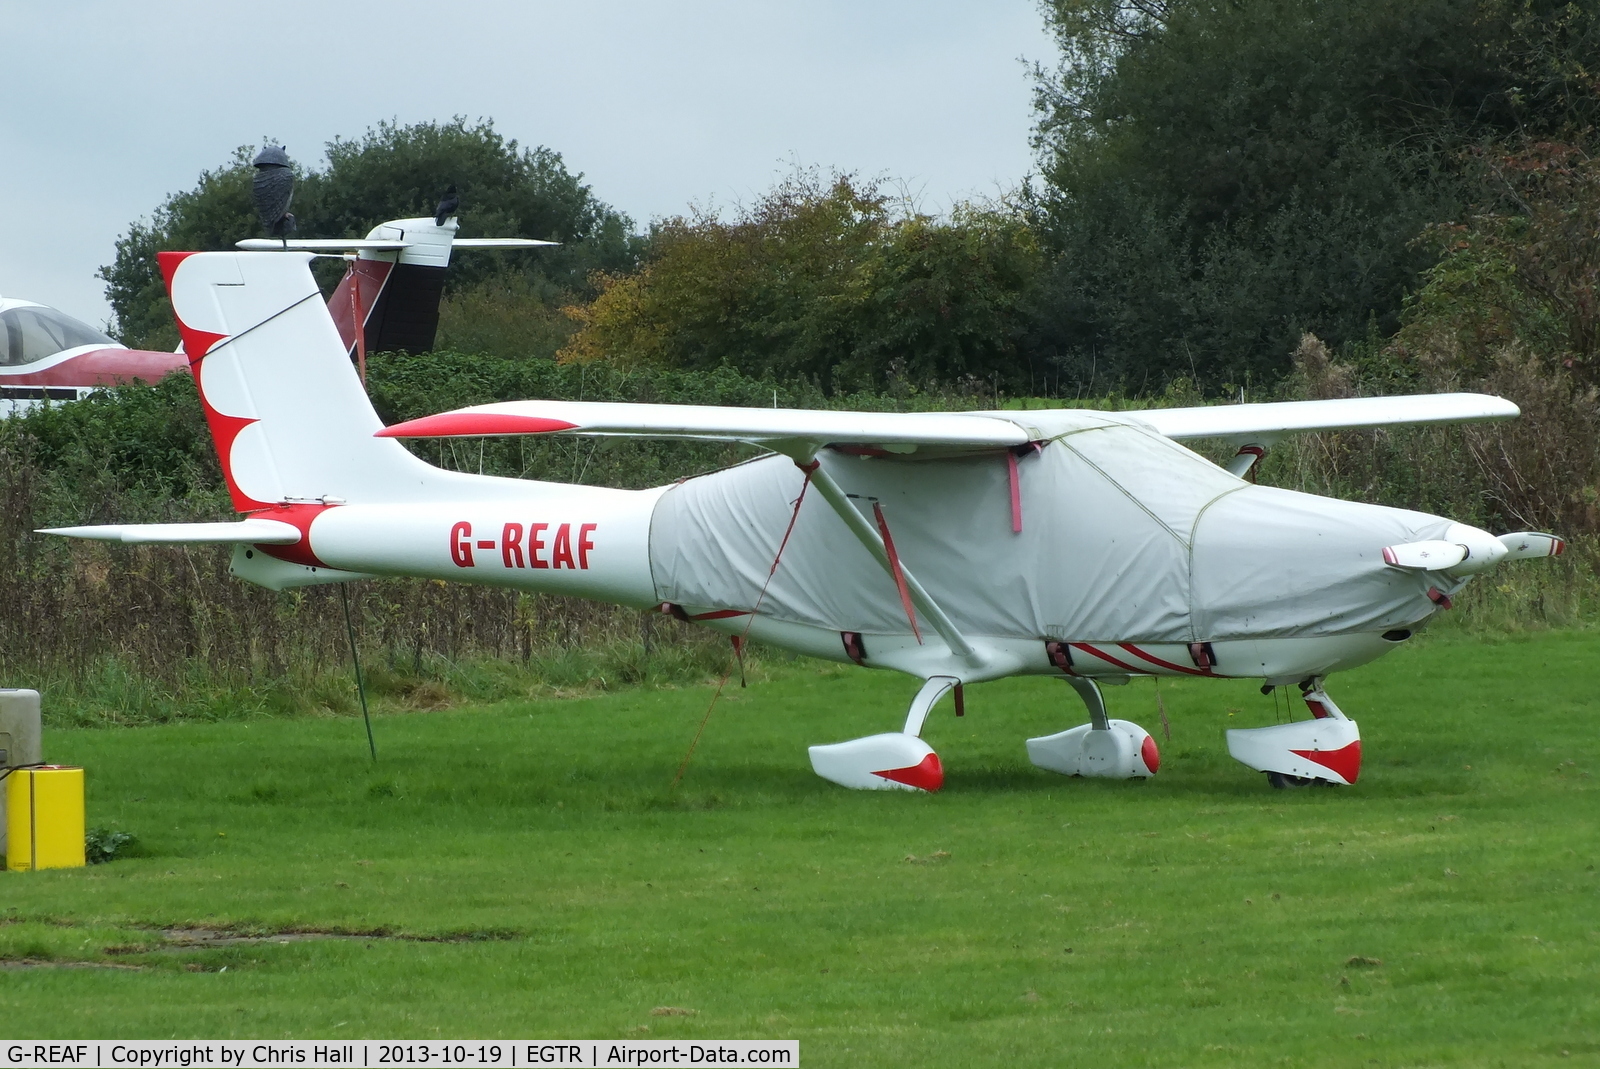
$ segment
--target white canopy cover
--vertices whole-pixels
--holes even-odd
[[[1387,568],[1381,551],[1389,545],[1444,537],[1450,521],[1416,512],[1335,500],[1247,483],[1132,418],[1098,412],[1056,413],[1055,435],[1017,460],[1023,529],[1014,532],[1010,475],[1004,449],[932,459],[823,450],[817,457],[871,523],[878,503],[901,560],[964,634],[1073,641],[1168,642],[1329,635],[1404,627],[1431,614],[1430,587],[1451,594],[1462,582],[1439,574]],[[650,561],[659,598],[697,610],[751,610],[767,578],[806,476],[788,457],[773,455],[683,482],[664,493],[652,516]],[[895,583],[814,490],[807,495],[761,606],[761,615],[841,631],[901,636],[909,630]]]

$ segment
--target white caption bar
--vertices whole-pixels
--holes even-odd
[[[408,1069],[426,1067],[517,1069],[619,1067],[799,1066],[799,1041],[704,1040],[566,1041],[530,1040],[504,1041],[298,1041],[94,1041],[72,1042],[16,1041],[0,1044],[0,1066],[21,1069],[289,1069]]]

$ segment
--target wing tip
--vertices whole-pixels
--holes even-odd
[[[565,420],[515,414],[476,412],[457,412],[427,416],[385,427],[374,433],[374,437],[393,438],[459,437],[555,433],[561,431],[577,429],[578,425]]]

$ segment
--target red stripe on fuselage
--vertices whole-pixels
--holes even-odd
[[[1120,668],[1135,674],[1149,674],[1146,669],[1126,664],[1087,643],[1076,643],[1069,643],[1072,649],[1077,649],[1095,656]]]
[[[1118,643],[1119,647],[1152,664],[1183,674],[1206,676],[1214,676],[1214,673],[1208,670],[1202,670],[1179,665],[1167,661],[1148,653],[1129,643]]]
[[[96,387],[127,384],[136,380],[155,383],[170,373],[188,367],[188,362],[183,354],[115,348],[106,348],[88,351],[35,371],[0,373],[0,386]]]

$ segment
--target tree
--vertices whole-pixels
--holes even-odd
[[[624,270],[637,260],[638,243],[629,220],[597,199],[581,177],[568,171],[559,154],[546,148],[523,149],[497,132],[489,119],[472,124],[459,117],[445,123],[424,122],[409,126],[381,122],[356,140],[337,139],[326,146],[326,165],[321,169],[298,168],[293,209],[301,236],[360,237],[385,219],[431,215],[445,188],[454,183],[461,196],[460,220],[462,236],[525,236],[561,241],[563,246],[534,253],[476,253],[454,260],[442,331],[451,331],[450,301],[464,298],[482,303],[499,295],[528,302],[530,316],[548,318],[554,305],[584,294],[592,272]],[[229,249],[237,239],[261,233],[250,202],[252,147],[243,147],[226,164],[202,174],[196,188],[171,195],[147,221],[136,221],[117,242],[115,261],[100,270],[115,317],[115,334],[127,344],[171,348],[177,341],[154,253],[166,249]],[[324,269],[326,284],[337,277],[337,266]],[[564,330],[549,346],[559,346]]]
[[[601,279],[602,292],[592,304],[570,310],[582,327],[562,354],[564,359],[679,368],[733,367],[745,374],[810,378],[830,393],[880,387],[891,380],[916,383],[999,376],[1009,383],[1028,380],[1016,346],[1025,326],[1021,298],[1037,265],[1037,249],[1023,219],[1011,212],[962,207],[946,221],[896,208],[878,185],[839,174],[826,181],[814,172],[790,176],[754,205],[726,220],[713,212],[669,219],[654,228],[648,260],[638,271]]]
[[[1037,346],[1080,383],[1156,387],[1175,376],[1194,377],[1211,393],[1231,383],[1276,378],[1302,330],[1313,330],[1334,345],[1397,328],[1403,295],[1430,261],[1428,250],[1411,241],[1427,225],[1452,217],[1470,196],[1472,157],[1463,150],[1488,139],[1591,129],[1596,115],[1593,75],[1600,25],[1591,7],[1538,0],[1284,0],[1049,0],[1045,11],[1063,54],[1058,69],[1038,72],[1036,139],[1045,182],[1037,201],[1038,224],[1055,262],[1035,296]]]

